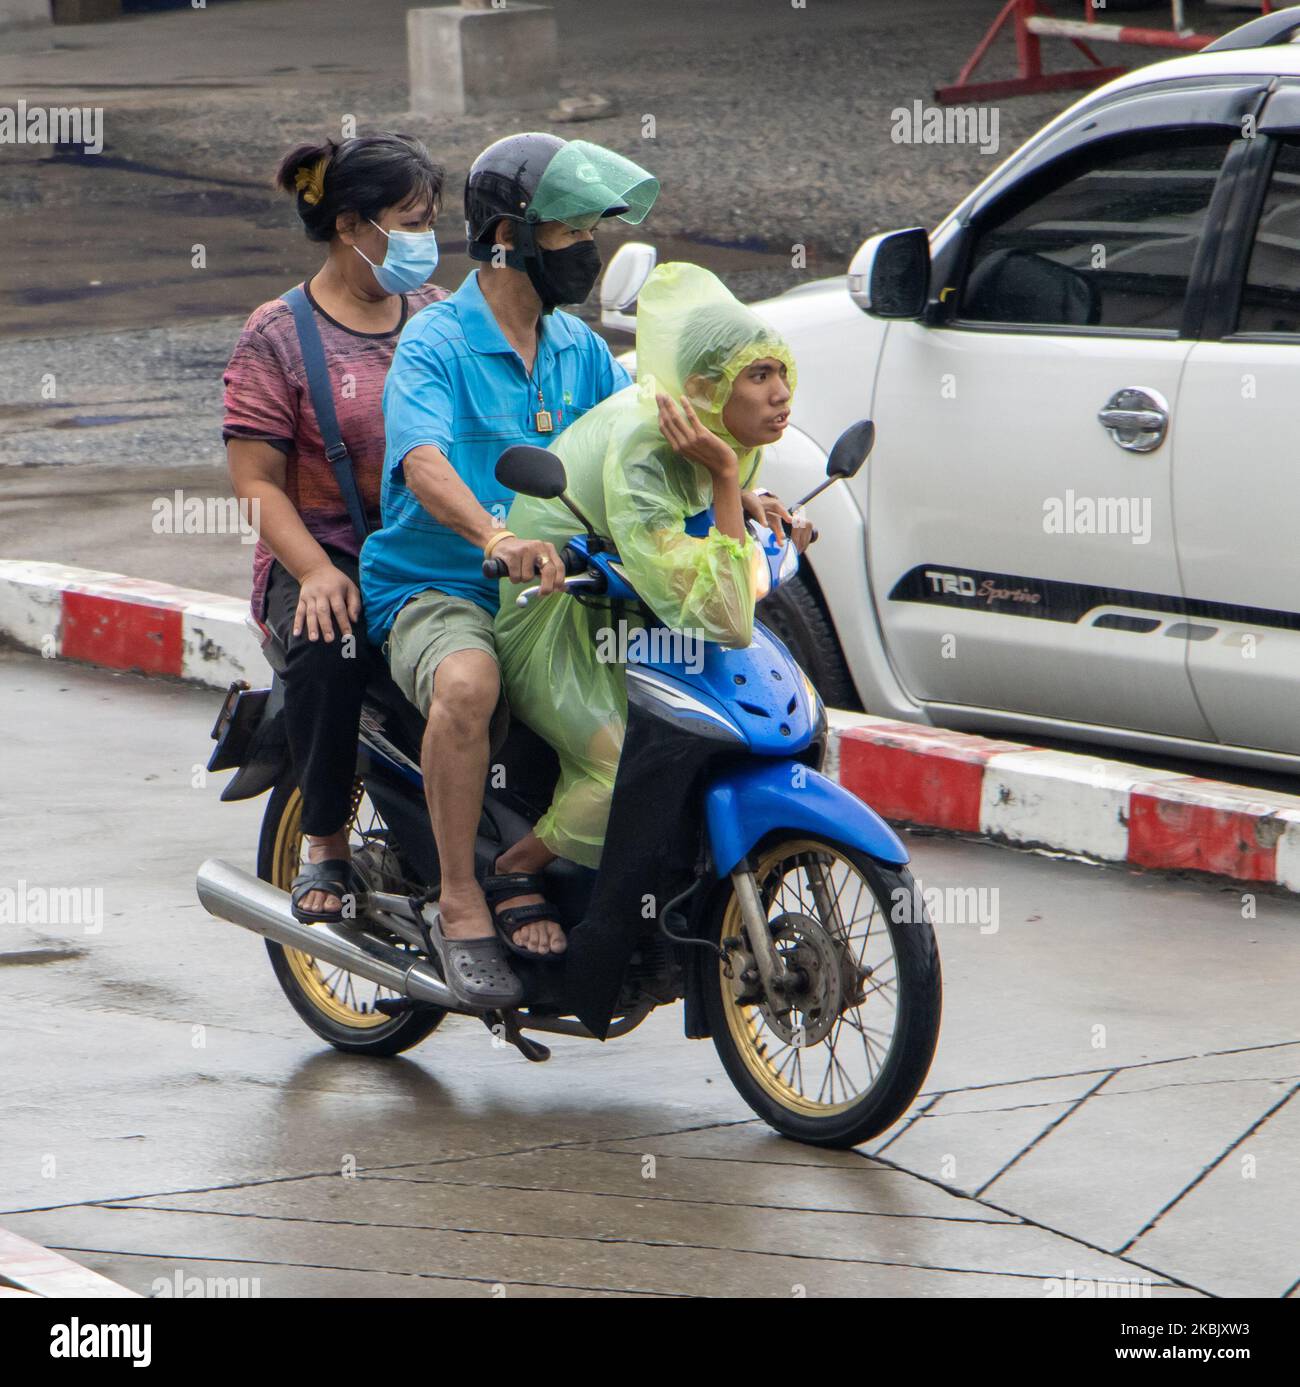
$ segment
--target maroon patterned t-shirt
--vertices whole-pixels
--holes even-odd
[[[359,546],[325,451],[309,390],[291,308],[279,298],[258,307],[247,320],[225,372],[223,439],[242,438],[268,442],[286,454],[285,491],[317,541],[356,556]],[[429,283],[405,296],[401,321],[390,333],[366,334],[347,329],[325,314],[313,299],[333,391],[340,432],[349,452],[363,502],[371,521],[377,523],[385,446],[382,398],[385,379],[402,328],[413,314],[446,296],[448,291]],[[254,553],[252,611],[261,619],[272,553],[260,539]]]

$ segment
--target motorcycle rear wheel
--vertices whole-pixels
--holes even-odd
[[[268,939],[265,945],[277,980],[297,1014],[316,1034],[340,1051],[382,1057],[394,1056],[420,1043],[439,1025],[447,1012],[425,1004],[392,1018],[375,1008],[376,1001],[399,996],[389,989]],[[288,780],[274,786],[262,821],[258,855],[258,877],[287,892],[300,867],[303,839],[301,824],[302,799],[297,785]],[[354,789],[350,833],[354,855],[364,845],[381,843],[385,826],[358,781]],[[393,937],[394,947],[408,948],[404,941]]]
[[[720,893],[711,923],[712,940],[731,954],[730,962],[710,967],[705,997],[715,1049],[734,1086],[756,1114],[784,1136],[813,1145],[848,1149],[885,1131],[907,1110],[923,1084],[937,1044],[942,1002],[941,969],[934,935],[909,871],[884,865],[851,847],[825,840],[793,836],[769,843],[754,853],[755,875],[779,951],[807,983],[786,1013],[776,1014],[761,1001],[761,989],[737,979],[749,957],[738,898],[730,885]]]

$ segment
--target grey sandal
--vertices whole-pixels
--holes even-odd
[[[502,943],[496,935],[472,939],[449,939],[441,932],[440,917],[436,912],[421,912],[420,917],[429,946],[437,955],[446,984],[464,1006],[474,1010],[514,1008],[523,1000],[523,988],[508,963]]]

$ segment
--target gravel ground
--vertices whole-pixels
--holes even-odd
[[[911,0],[906,5],[875,0],[813,0],[801,11],[780,0],[663,0],[651,7],[638,0],[556,0],[565,59],[563,94],[601,93],[617,102],[614,115],[561,127],[536,114],[521,121],[607,144],[651,167],[664,187],[651,221],[654,234],[756,244],[789,257],[788,247],[800,242],[821,273],[835,272],[866,235],[891,226],[935,222],[982,175],[1068,100],[1065,96],[1022,98],[999,109],[1000,155],[985,155],[967,145],[897,145],[890,140],[894,109],[930,97],[935,83],[952,78],[998,7],[983,0]],[[406,114],[404,83],[352,82],[345,73],[330,93],[296,87],[249,93],[234,101],[216,96],[115,107],[112,122],[114,152],[151,164],[194,169],[232,179],[262,179],[288,146],[338,130],[342,113],[356,114],[361,129],[404,128],[423,137],[448,169],[450,187],[458,192],[472,157],[517,121],[507,115],[431,121]],[[989,72],[1009,71],[1010,40]],[[654,117],[654,139],[641,136],[646,116]],[[394,87],[392,103],[383,103],[384,87]],[[788,269],[787,284],[802,276]]]
[[[225,457],[220,441],[221,376],[242,320],[237,318],[221,318],[157,328],[96,334],[90,351],[84,337],[73,336],[0,344],[0,468],[34,468],[65,464],[150,463],[162,467],[199,461],[220,465]],[[40,398],[46,382],[52,383],[53,399]]]
[[[123,207],[181,212],[216,192],[226,214],[271,233],[295,222],[287,200],[269,191],[270,174],[287,147],[338,132],[346,115],[362,130],[402,128],[423,136],[448,171],[447,237],[459,233],[459,192],[470,161],[488,143],[508,129],[534,125],[607,144],[650,167],[664,190],[641,235],[688,240],[707,264],[710,245],[742,246],[768,260],[762,267],[718,267],[737,291],[754,298],[811,277],[839,273],[865,235],[895,226],[933,224],[1005,155],[1074,97],[1069,93],[1007,100],[996,106],[998,149],[986,153],[971,145],[895,143],[894,112],[931,99],[935,84],[952,80],[1001,5],[997,0],[808,0],[802,9],[785,0],[553,0],[559,26],[565,95],[598,92],[615,102],[610,116],[563,126],[540,113],[430,120],[406,113],[404,0],[368,0],[361,30],[353,0],[246,0],[214,7],[212,25],[243,26],[215,59],[195,46],[175,83],[94,92],[108,103],[106,163],[116,161],[111,180],[88,159],[83,177],[56,177],[33,160],[0,179],[0,209],[46,215],[54,236],[83,237],[99,216],[110,226]],[[76,29],[88,61],[59,73],[61,100],[72,100],[71,77],[94,81],[91,44],[113,25]],[[0,100],[18,94],[15,72],[35,79],[51,70],[33,57],[0,70]],[[1015,51],[1009,34],[999,39],[978,75],[1009,75]],[[1189,19],[1200,28],[1224,29],[1243,16],[1193,4]],[[1101,45],[1105,61],[1148,62],[1161,51]],[[1042,46],[1048,66],[1074,65],[1077,55],[1065,41],[1046,40]],[[136,19],[121,27],[171,24],[187,44],[196,26],[169,15]],[[793,247],[805,247],[806,267],[791,266]],[[74,217],[66,231],[55,221],[61,208]],[[1165,23],[1158,5],[1142,22]],[[240,69],[225,75],[212,67],[215,60]]]
[[[809,0],[803,9],[783,0],[554,0],[564,61],[562,94],[602,93],[616,103],[604,119],[561,126],[540,114],[430,121],[407,115],[403,0],[242,0],[213,5],[202,20],[187,11],[10,40],[0,55],[0,101],[105,102],[107,147],[101,159],[49,159],[37,150],[0,149],[0,214],[6,218],[8,252],[0,272],[0,328],[26,338],[0,344],[0,552],[17,557],[53,558],[233,590],[227,579],[245,560],[188,575],[181,551],[159,571],[157,546],[137,546],[150,495],[182,482],[224,491],[224,459],[219,437],[220,375],[241,320],[253,306],[311,270],[318,253],[304,242],[288,200],[269,189],[270,174],[287,147],[337,131],[346,113],[364,130],[399,128],[421,134],[447,168],[450,198],[442,230],[446,251],[454,250],[463,175],[477,151],[512,127],[549,128],[612,146],[654,170],[664,191],[640,236],[657,243],[662,257],[689,257],[715,268],[743,299],[761,298],[815,277],[840,273],[864,236],[894,226],[934,223],[1001,159],[1072,98],[1069,93],[1001,102],[996,154],[965,145],[894,143],[894,114],[953,78],[994,16],[1001,0]],[[1192,6],[1192,23],[1220,31],[1243,16]],[[1008,74],[1014,47],[1005,35],[980,76]],[[211,263],[202,277],[189,271],[190,241],[206,241]],[[1074,64],[1066,44],[1044,43],[1048,66]],[[1106,61],[1149,62],[1154,49],[1118,49]],[[453,285],[464,271],[450,253],[439,279]],[[806,266],[791,265],[793,246],[806,246]],[[41,474],[58,465],[62,491]],[[53,372],[55,398],[41,389]]]

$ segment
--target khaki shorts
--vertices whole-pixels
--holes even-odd
[[[430,589],[418,594],[401,608],[391,630],[385,649],[394,681],[407,699],[427,717],[432,700],[434,680],[439,665],[450,655],[467,650],[481,650],[496,661],[493,616],[475,602]],[[494,723],[505,714],[503,698],[494,715]]]

